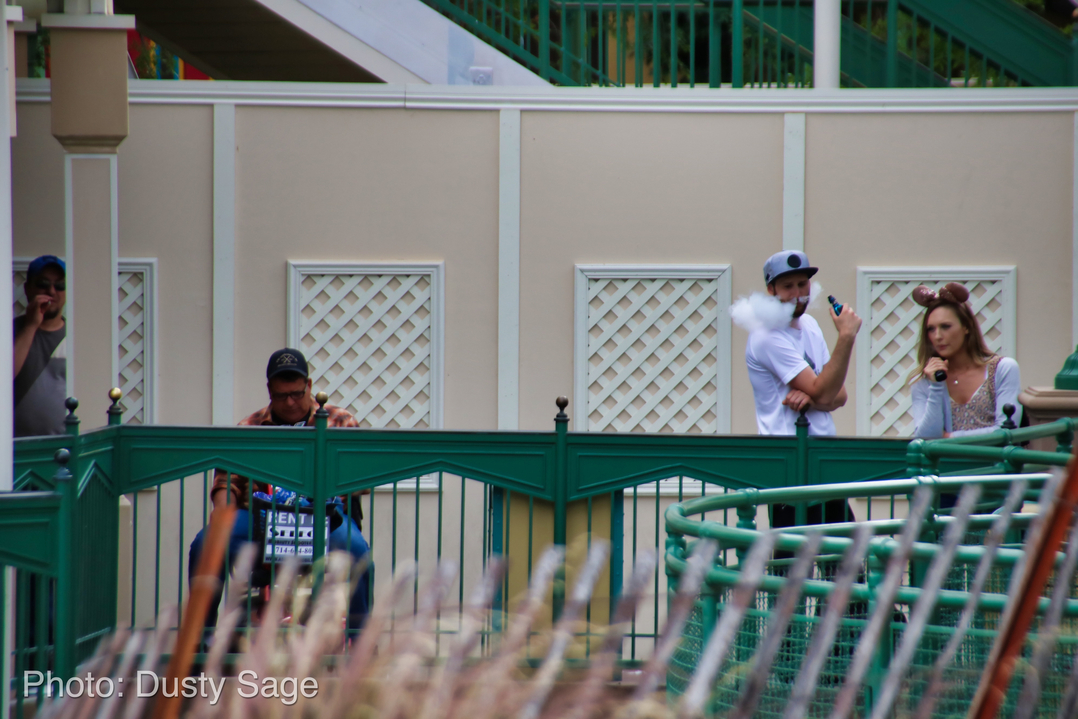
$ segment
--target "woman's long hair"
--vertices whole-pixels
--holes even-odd
[[[941,307],[951,309],[957,317],[962,326],[968,331],[964,347],[970,358],[980,365],[987,363],[994,355],[987,347],[978,321],[968,303],[964,302],[957,303],[938,297],[927,305],[921,321],[920,337],[917,350],[917,361],[908,377],[908,383],[912,384],[922,378],[924,369],[930,358],[938,356],[927,336],[928,319],[933,311]]]

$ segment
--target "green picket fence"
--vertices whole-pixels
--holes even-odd
[[[550,82],[561,85],[707,87],[803,87],[812,85],[813,31],[813,1],[803,0],[424,0],[427,4]],[[1078,82],[1072,40],[1060,30],[1010,0],[846,0],[842,2],[841,63],[842,84],[849,87],[1034,86],[1068,86]]]

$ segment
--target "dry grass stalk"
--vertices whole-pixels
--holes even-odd
[[[803,586],[811,571],[823,540],[823,534],[817,530],[808,533],[796,556],[795,562],[788,575],[781,591],[764,639],[754,657],[751,673],[747,684],[743,691],[732,719],[750,719],[756,711],[769,676],[774,659],[781,647],[791,619],[800,599]]]
[[[894,601],[909,565],[909,558],[915,542],[919,536],[934,493],[928,485],[921,485],[914,494],[907,520],[896,549],[889,560],[883,581],[876,591],[877,606],[859,640],[841,690],[836,698],[830,719],[846,719],[851,713],[865,676],[868,671],[880,637],[893,619]]]
[[[1019,508],[1024,498],[1028,483],[1023,479],[1012,484],[1000,512],[994,521],[985,541],[985,550],[980,561],[959,621],[946,646],[935,662],[929,684],[917,707],[916,719],[930,719],[943,686],[942,681],[945,670],[950,666],[958,652],[972,623],[984,585],[990,574],[998,550],[1011,524],[1015,510]]]
[[[507,635],[502,642],[498,653],[491,661],[477,668],[464,698],[450,715],[453,719],[489,719],[497,714],[500,706],[507,701],[513,683],[509,679],[519,664],[519,655],[527,643],[534,624],[540,612],[544,607],[546,593],[564,557],[564,549],[559,547],[548,547],[533,568],[532,579],[528,592],[515,617],[511,622]]]
[[[562,614],[554,628],[553,635],[547,654],[532,684],[533,688],[527,701],[518,714],[520,719],[537,719],[544,705],[564,662],[564,655],[573,638],[576,626],[592,594],[595,583],[603,569],[609,554],[609,543],[597,539],[589,549],[587,560],[575,583],[568,602],[564,606]]]
[[[607,702],[601,699],[603,686],[612,674],[625,633],[644,595],[644,590],[655,574],[657,558],[654,550],[643,550],[638,554],[630,580],[619,598],[611,624],[607,631],[598,654],[591,655],[587,675],[573,699],[565,719],[588,719]]]
[[[974,506],[981,494],[981,485],[971,484],[963,488],[944,534],[942,548],[933,558],[921,587],[922,592],[911,612],[908,625],[892,658],[878,701],[870,719],[887,719],[891,705],[897,696],[906,671],[916,652],[922,634],[935,607],[939,591],[953,562],[956,550],[965,533]]]
[[[861,569],[874,532],[870,526],[863,524],[857,527],[852,543],[846,552],[834,580],[833,590],[829,596],[823,616],[814,633],[789,699],[783,719],[801,719],[806,716],[809,705],[815,692],[819,675],[831,654],[832,647],[851,595],[853,586]]]
[[[458,573],[452,562],[443,562],[421,589],[410,631],[392,635],[389,619],[415,580],[415,567],[403,565],[379,596],[363,632],[349,645],[345,622],[350,589],[348,554],[327,556],[323,586],[307,612],[308,596],[296,588],[296,563],[284,565],[251,649],[239,657],[236,668],[255,672],[257,677],[313,677],[318,683],[317,695],[288,702],[272,697],[241,698],[235,690],[217,705],[201,695],[176,706],[191,719],[298,719],[303,716],[330,719],[588,719],[675,719],[673,710],[655,694],[718,549],[714,542],[698,541],[670,601],[669,616],[631,699],[608,686],[627,627],[655,571],[654,553],[639,556],[598,651],[592,654],[582,682],[555,685],[564,676],[565,658],[609,555],[606,543],[595,540],[555,628],[537,636],[536,622],[545,608],[551,581],[563,561],[563,551],[549,548],[533,568],[531,585],[515,614],[506,615],[507,629],[486,656],[475,656],[479,640],[492,614],[492,601],[506,574],[503,561],[493,560],[461,613],[460,630],[443,661],[438,657],[436,620]],[[773,549],[775,533],[765,533],[741,564],[741,575],[700,658],[677,713],[683,719],[704,715],[716,676],[758,588]],[[858,526],[833,582],[833,588],[786,707],[787,717],[805,716],[872,540],[872,527]],[[772,610],[772,619],[745,670],[751,669],[731,718],[742,719],[752,716],[819,550],[822,534],[808,533]],[[921,633],[977,497],[976,489],[966,488],[945,534],[942,550],[933,561],[893,665],[881,706],[892,704],[905,674],[906,655]],[[130,681],[141,649],[141,671],[159,671],[174,618],[165,613],[155,629],[116,634],[82,669]],[[939,659],[928,695],[939,692],[939,681],[968,625],[995,553],[1025,490],[1017,482],[992,526],[971,594],[951,643]],[[144,719],[153,707],[151,701],[132,694],[125,698],[46,700],[41,716],[48,719]],[[915,496],[911,513],[878,593],[881,606],[890,605],[928,505],[930,491],[923,487]],[[203,670],[218,681],[225,674],[224,657],[243,612],[244,581],[235,580]],[[890,619],[892,608],[875,612],[853,655],[871,654],[881,634],[871,631],[873,622]],[[531,640],[547,647],[544,662],[533,675],[521,670],[525,650]],[[842,690],[852,698],[861,681],[853,665]],[[1078,560],[1078,527],[1063,568],[1066,573]],[[1071,707],[1078,692],[1078,668],[1064,704]],[[254,555],[242,554],[236,566],[245,577]],[[347,649],[347,663],[339,666],[325,660]],[[281,626],[285,613],[309,619]]]
[[[731,598],[703,650],[694,675],[682,698],[677,714],[678,719],[691,719],[703,716],[706,703],[711,693],[713,682],[720,669],[748,606],[754,601],[757,588],[764,576],[767,563],[771,557],[775,541],[775,532],[766,532],[755,542],[745,560],[739,581],[733,590]]]
[[[659,684],[660,677],[665,675],[669,661],[680,639],[682,631],[692,609],[708,571],[712,566],[718,550],[718,544],[711,540],[700,540],[696,545],[686,564],[685,570],[680,578],[677,591],[670,605],[666,624],[659,637],[652,655],[645,665],[641,679],[633,695],[634,703],[628,707],[628,717],[637,716],[636,712],[646,708],[643,702],[651,698]]]

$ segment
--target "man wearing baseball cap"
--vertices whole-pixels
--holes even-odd
[[[14,320],[14,437],[60,434],[64,433],[66,385],[66,325],[62,313],[66,300],[66,267],[64,261],[53,255],[43,255],[30,262],[24,285],[27,304],[25,313]]]
[[[810,435],[834,435],[836,431],[830,412],[845,404],[848,396],[844,386],[855,338],[862,321],[848,305],[837,315],[829,309],[838,334],[833,353],[829,352],[818,323],[806,311],[811,300],[812,290],[810,280],[819,270],[811,265],[806,254],[798,251],[784,251],[772,255],[764,265],[764,277],[769,297],[760,303],[758,322],[750,333],[746,348],[746,360],[754,394],[759,434],[790,435],[795,434],[795,423],[801,410],[806,409]]]
[[[239,422],[239,426],[313,426],[317,405],[312,396],[312,384],[305,355],[297,349],[283,348],[271,354],[266,371],[269,405],[253,413]],[[309,506],[309,500],[282,488],[272,488],[262,482],[255,481],[249,490],[249,478],[217,469],[210,496],[215,510],[229,502],[237,506],[237,512],[230,539],[229,556],[232,561],[250,536],[249,496],[257,497],[286,509],[290,505]],[[345,511],[344,498],[336,497],[327,503],[326,512],[332,526],[327,549],[348,551],[357,562],[368,556],[369,547],[357,522],[362,520],[361,507],[356,493],[352,498],[351,511]],[[349,604],[349,628],[360,628],[368,613],[369,603],[369,567],[359,578]],[[327,404],[325,408],[329,415],[327,425],[332,428],[360,426],[353,415],[345,409]],[[204,540],[202,529],[191,543],[189,558],[189,582],[197,566]],[[211,605],[206,620],[206,627],[216,624],[218,598]]]

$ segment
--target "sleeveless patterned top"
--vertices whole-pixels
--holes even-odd
[[[952,431],[958,431],[994,427],[996,423],[996,392],[995,381],[996,369],[1001,357],[993,356],[986,365],[986,378],[984,382],[977,390],[967,404],[960,404],[951,399]]]

